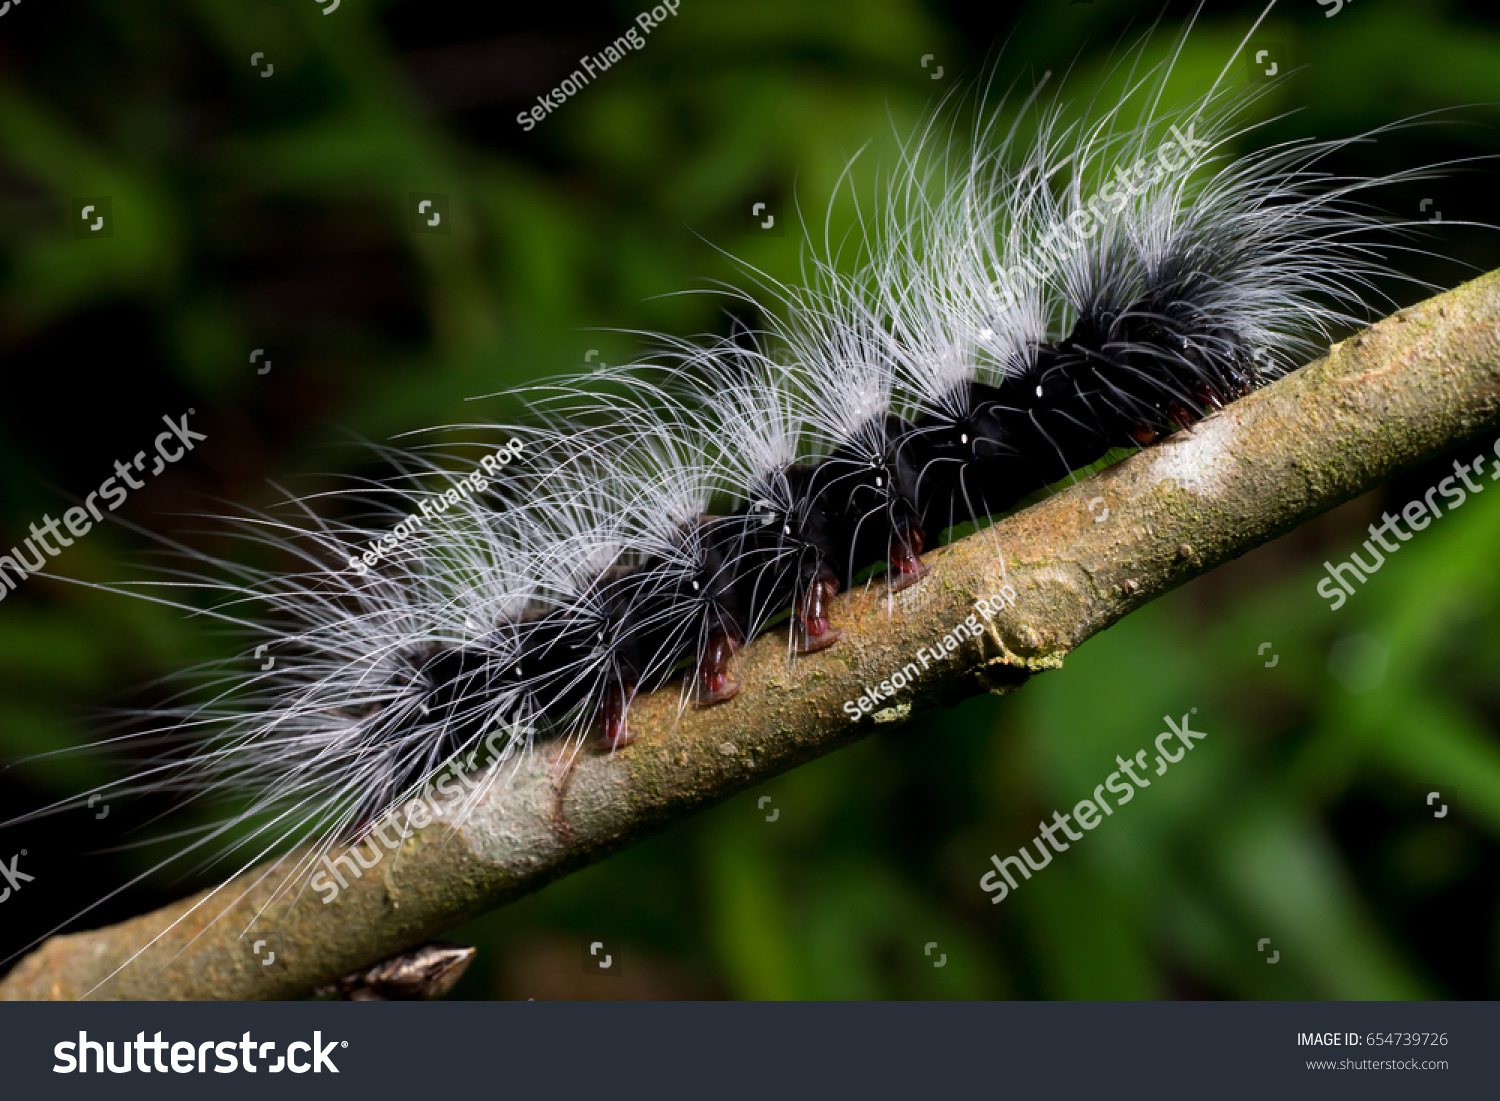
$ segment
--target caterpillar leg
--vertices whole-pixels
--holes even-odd
[[[1200,415],[1180,402],[1172,402],[1167,409],[1168,418],[1175,427],[1181,430],[1186,430],[1201,419]]]
[[[739,644],[736,640],[722,634],[716,634],[710,638],[700,659],[698,671],[699,681],[698,706],[705,707],[728,700],[741,690],[741,683],[730,678],[731,662]]]
[[[602,744],[612,752],[632,743],[636,737],[628,728],[628,709],[630,700],[634,694],[634,686],[615,682],[606,689],[600,712],[602,729],[601,738]]]
[[[812,653],[832,646],[841,638],[841,632],[830,627],[828,616],[828,604],[841,588],[837,579],[827,565],[819,567],[798,602],[794,634],[797,652]]]
[[[1203,407],[1218,410],[1224,408],[1224,403],[1212,389],[1205,384],[1199,383],[1193,387],[1194,396]]]
[[[897,569],[895,575],[889,577],[888,584],[891,591],[899,591],[923,579],[930,571],[919,559],[925,545],[925,535],[919,527],[909,526],[898,531],[892,539],[889,554],[889,563]]]

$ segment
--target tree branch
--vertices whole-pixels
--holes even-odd
[[[259,868],[220,890],[100,931],[51,938],[0,983],[2,999],[78,999],[103,982],[95,997],[151,999],[295,998],[352,970],[378,962],[495,906],[511,901],[707,806],[906,717],[982,691],[1009,692],[1035,671],[1057,668],[1070,650],[1151,599],[1481,432],[1500,418],[1500,275],[1498,271],[1404,311],[1332,348],[1328,355],[1187,430],[985,530],[928,555],[929,577],[891,599],[880,584],[840,597],[833,614],[844,638],[832,649],[788,661],[780,633],[745,648],[738,671],[745,689],[729,703],[680,715],[676,686],[636,701],[630,715],[638,741],[614,755],[581,754],[565,781],[556,780],[548,752],[537,752],[459,821],[443,820],[420,830],[326,906],[313,891],[273,900],[288,866]],[[942,660],[918,661],[973,612],[976,599],[1000,593],[1009,584],[1017,599]],[[842,707],[913,662],[919,667],[910,685],[854,722]],[[111,972],[180,918],[180,923],[112,979]],[[251,948],[262,937],[277,954],[270,967]]]

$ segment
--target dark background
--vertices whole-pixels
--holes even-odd
[[[157,534],[211,553],[238,554],[189,514],[270,505],[273,479],[302,494],[380,467],[349,441],[508,413],[504,400],[464,401],[597,362],[622,363],[642,347],[622,330],[726,331],[718,299],[678,293],[736,274],[721,248],[788,280],[798,273],[797,203],[816,230],[844,163],[867,142],[866,168],[955,84],[1029,82],[1046,69],[1080,107],[1109,65],[1161,12],[1124,3],[1050,1],[1002,11],[906,0],[832,3],[689,0],[630,55],[526,134],[515,116],[628,26],[644,3],[496,6],[347,0],[326,17],[314,0],[28,3],[0,18],[0,551],[81,497],[189,406],[208,441],[130,498],[119,526],[91,531],[51,567],[83,583],[141,578]],[[1415,538],[1336,613],[1314,591],[1324,559],[1345,559],[1373,520],[1450,472],[1450,455],[1148,606],[1006,700],[980,699],[890,730],[745,795],[454,933],[481,951],[456,995],[478,998],[1359,998],[1494,997],[1500,986],[1500,683],[1499,492],[1477,497]],[[1301,68],[1255,111],[1272,122],[1248,141],[1340,137],[1432,110],[1460,109],[1348,151],[1339,168],[1373,174],[1499,152],[1500,35],[1483,4],[1283,3],[1256,38]],[[228,639],[177,612],[73,584],[33,577],[0,604],[0,760],[0,818],[77,794],[125,767],[95,754],[54,753],[102,737],[105,707],[151,705],[171,672],[231,649]],[[0,855],[36,878],[0,906],[0,953],[10,953],[152,866],[160,847],[128,848],[170,804],[145,799],[0,830]],[[1192,706],[1210,737],[1197,754],[997,907],[976,887],[992,853],[1012,853],[1156,733]],[[1442,287],[1500,265],[1500,237],[1460,221],[1495,222],[1493,166],[1479,162],[1436,182],[1386,189],[1380,200],[1397,217],[1442,216],[1400,269]],[[1257,5],[1214,5],[1190,38],[1179,72],[1216,74],[1259,12]],[[214,868],[191,868],[134,885],[84,918],[85,928],[138,914],[212,881]],[[447,195],[451,234],[415,234],[406,206],[413,191]],[[110,197],[112,236],[76,238],[77,197]],[[600,939],[623,964],[617,977],[587,973],[582,957]],[[1151,57],[1167,50],[1188,8],[1168,5]],[[748,211],[766,201],[787,233],[763,233]],[[1456,790],[1450,815],[1434,820],[1425,795]],[[1424,292],[1393,283],[1402,305]]]

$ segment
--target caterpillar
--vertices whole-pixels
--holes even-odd
[[[342,495],[354,519],[327,520],[312,500],[290,498],[291,512],[242,515],[230,526],[301,564],[276,571],[208,557],[166,540],[190,565],[165,583],[218,594],[212,615],[251,638],[241,661],[194,670],[179,704],[153,713],[137,738],[160,748],[149,769],[83,796],[156,792],[237,798],[245,810],[189,842],[174,859],[218,847],[242,868],[302,848],[286,883],[295,884],[333,843],[354,839],[434,776],[487,746],[502,766],[547,737],[577,750],[592,736],[613,753],[631,744],[630,709],[637,695],[678,683],[682,707],[733,706],[736,651],[760,635],[782,632],[789,658],[840,644],[832,599],[861,582],[900,589],[924,579],[923,553],[967,526],[980,526],[1119,450],[1146,447],[1291,370],[1334,334],[1368,318],[1378,281],[1401,277],[1380,246],[1412,224],[1372,214],[1361,201],[1369,190],[1432,177],[1441,164],[1370,179],[1329,175],[1321,165],[1349,144],[1379,135],[1295,142],[1232,156],[1267,85],[1234,87],[1232,55],[1211,86],[1180,106],[1162,105],[1176,58],[1146,66],[1142,46],[1124,64],[1126,92],[1101,114],[1073,122],[1064,98],[1045,99],[1046,77],[1023,97],[981,110],[961,141],[943,106],[901,149],[853,239],[812,246],[797,286],[745,266],[746,286],[724,288],[744,321],[728,337],[653,336],[655,351],[632,366],[563,378],[525,394],[528,414],[465,449],[377,448],[397,475]],[[190,609],[169,588],[131,593]],[[279,660],[244,671],[251,650]]]

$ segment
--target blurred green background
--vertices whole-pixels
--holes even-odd
[[[528,134],[515,116],[625,29],[645,0],[529,8],[345,0],[327,16],[314,0],[102,0],[13,7],[0,26],[0,549],[89,491],[186,408],[209,441],[130,498],[122,519],[212,553],[237,553],[187,514],[273,502],[272,479],[302,494],[378,467],[350,441],[507,414],[505,402],[464,400],[641,351],[632,330],[727,332],[722,299],[695,291],[737,274],[725,251],[786,280],[799,272],[798,210],[817,231],[840,172],[858,149],[871,172],[939,97],[995,69],[994,91],[1048,72],[1078,104],[1159,9],[1061,0],[999,11],[912,0],[682,0],[679,14]],[[1336,613],[1313,591],[1325,559],[1345,559],[1380,512],[1421,494],[1476,442],[1152,604],[1006,699],[983,698],[873,736],[454,932],[481,952],[455,996],[478,998],[1489,998],[1500,992],[1500,581],[1500,491],[1478,496],[1415,538]],[[1269,124],[1254,141],[1342,136],[1432,110],[1464,109],[1348,151],[1341,170],[1376,173],[1499,152],[1500,34],[1478,3],[1283,4],[1254,39],[1301,69],[1255,109]],[[76,794],[121,768],[94,756],[44,754],[102,736],[100,709],[161,699],[157,679],[230,646],[200,621],[109,593],[34,577],[0,604],[0,754],[0,818]],[[31,882],[0,910],[0,950],[8,954],[139,874],[159,851],[115,848],[169,807],[141,799],[101,820],[84,809],[0,832],[0,858],[24,846]],[[991,855],[1011,852],[1190,707],[1208,738],[1198,751],[997,906],[977,886]],[[1382,196],[1397,217],[1438,221],[1402,270],[1445,287],[1500,264],[1495,222],[1493,168],[1484,163]],[[57,572],[88,583],[138,578],[153,552],[147,535],[121,526],[93,531],[54,562]],[[1201,18],[1180,63],[1186,86],[1218,72],[1259,11],[1230,3]],[[135,915],[212,881],[213,868],[191,868],[136,884],[91,912],[83,928]],[[414,232],[411,193],[446,196],[449,234]],[[111,236],[77,238],[78,198],[110,197]],[[590,975],[582,960],[597,939],[621,962],[617,976]],[[1170,5],[1150,56],[1166,51],[1187,9]],[[752,203],[767,202],[778,231],[761,230]],[[1439,820],[1425,801],[1434,789],[1453,809]]]

